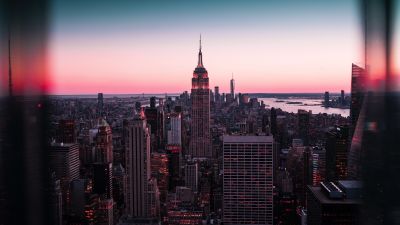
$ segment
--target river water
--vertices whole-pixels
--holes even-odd
[[[318,99],[295,98],[287,98],[283,99],[273,98],[258,98],[259,101],[263,101],[267,108],[272,108],[270,107],[279,108],[284,111],[293,113],[297,113],[300,108],[307,111],[311,110],[313,114],[325,113],[330,114],[339,114],[344,117],[348,117],[350,113],[350,109],[332,108],[326,108],[322,106],[322,101],[324,100]],[[289,102],[297,102],[294,104],[286,104]]]

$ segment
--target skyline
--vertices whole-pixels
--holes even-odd
[[[219,86],[222,92],[229,92],[229,81],[233,72],[235,79],[237,92],[250,93],[313,93],[350,91],[351,62],[361,64],[361,38],[358,20],[357,1],[321,2],[304,1],[300,4],[274,1],[266,3],[257,0],[248,5],[238,1],[197,5],[192,2],[185,3],[174,0],[169,6],[160,2],[153,4],[123,1],[117,4],[103,1],[91,8],[91,1],[70,4],[62,1],[55,1],[50,26],[50,44],[49,49],[51,84],[49,94],[91,94],[100,92],[113,94],[134,93],[179,93],[190,90],[190,78],[197,59],[198,37],[201,32],[203,41],[204,65],[208,68],[210,79],[210,87]],[[202,12],[200,17],[191,15],[193,7]],[[72,11],[76,16],[70,18]]]

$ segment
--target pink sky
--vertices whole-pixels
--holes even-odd
[[[359,61],[361,53],[358,39],[347,40],[332,33],[320,34],[310,31],[301,37],[292,38],[289,33],[272,34],[267,32],[255,34],[251,33],[234,36],[227,34],[226,38],[218,34],[203,34],[203,50],[204,64],[209,73],[210,81],[210,87],[219,86],[222,92],[229,91],[229,81],[233,72],[236,83],[237,92],[322,92],[327,91],[338,92],[342,89],[349,91],[350,85],[351,63]],[[52,82],[53,86],[52,93],[63,94],[92,93],[102,92],[107,93],[178,93],[191,88],[190,84],[193,71],[196,65],[198,48],[198,35],[191,33],[187,35],[166,35],[162,41],[157,36],[120,36],[112,34],[90,40],[80,36],[64,38],[53,37],[53,41],[50,49]],[[316,34],[319,38],[308,38]]]

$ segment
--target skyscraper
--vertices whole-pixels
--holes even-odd
[[[350,108],[351,128],[350,135],[352,136],[354,132],[361,110],[362,102],[363,104],[364,95],[364,91],[366,79],[365,69],[362,68],[352,63],[351,91],[351,104]]]
[[[98,100],[97,111],[99,116],[101,116],[103,112],[104,103],[103,100],[103,93],[98,93]]]
[[[329,92],[325,92],[324,97],[324,105],[325,107],[329,107],[330,105],[329,101],[330,99]]]
[[[303,110],[299,109],[298,112],[298,133],[300,138],[302,139],[305,146],[309,145],[309,138],[310,126],[310,122],[311,110],[310,112]]]
[[[181,145],[181,114],[179,113],[171,113],[171,114],[167,116],[168,121],[167,126],[168,126],[167,131],[167,137],[168,145],[175,145],[180,147]]]
[[[201,38],[200,40],[200,47],[198,55],[198,64],[193,73],[191,95],[192,104],[191,115],[191,139],[189,149],[189,154],[193,157],[212,157],[211,151],[210,128],[210,98],[209,81],[208,74],[207,70],[203,66],[201,46]]]
[[[55,172],[56,178],[61,180],[62,186],[68,185],[69,182],[75,179],[79,179],[79,170],[80,166],[79,155],[79,151],[78,144],[70,143],[65,144],[63,143],[52,143],[49,153],[49,158],[50,168]]]
[[[347,179],[348,152],[349,146],[349,126],[340,126],[326,133],[326,139],[326,177],[328,181],[332,181],[340,179]]]
[[[220,100],[219,86],[215,86],[215,92],[214,90],[215,94],[214,97],[215,95],[215,102],[217,102],[217,104]]]
[[[112,133],[111,128],[107,122],[103,119],[100,119],[97,125],[95,130],[97,130],[96,141],[95,162],[108,163],[112,163],[113,161],[113,152],[112,137]]]
[[[59,121],[59,124],[57,132],[57,142],[62,143],[76,143],[76,139],[75,122],[74,120],[67,120],[63,119]]]
[[[273,224],[273,136],[223,136],[223,223],[228,225],[233,224]]]
[[[144,118],[136,118],[132,121],[129,121],[130,123],[127,128],[126,136],[126,168],[127,178],[125,198],[126,210],[127,215],[134,217],[148,217],[147,200],[147,183],[150,178],[151,171],[150,164],[150,133],[149,128]]]
[[[235,99],[235,81],[233,77],[233,73],[232,75],[232,79],[230,81],[230,93],[232,98]]]
[[[198,163],[194,161],[192,162],[187,162],[187,164],[185,166],[185,186],[189,188],[194,192],[197,192],[198,190],[198,183],[199,179],[198,172],[199,174],[198,167]]]

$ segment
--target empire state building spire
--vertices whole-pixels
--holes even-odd
[[[200,44],[198,58],[198,63],[197,67],[204,67],[203,64],[202,57],[202,53],[201,48],[202,50],[201,39],[201,33],[200,36],[200,40],[199,42]]]

